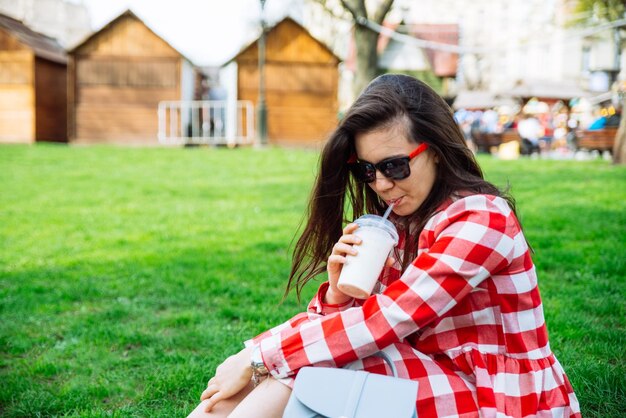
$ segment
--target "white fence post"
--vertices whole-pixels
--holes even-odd
[[[158,139],[160,143],[181,145],[188,144],[225,145],[231,146],[247,144],[251,144],[254,139],[254,105],[249,101],[236,101],[233,106],[226,100],[214,101],[161,101],[158,106]]]

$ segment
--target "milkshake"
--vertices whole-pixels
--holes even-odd
[[[365,299],[370,295],[385,264],[390,252],[398,243],[398,234],[394,225],[386,219],[377,215],[364,215],[354,222],[359,225],[354,234],[362,239],[361,245],[355,246],[358,252],[356,256],[347,255],[337,285],[340,290],[347,295],[360,299]]]

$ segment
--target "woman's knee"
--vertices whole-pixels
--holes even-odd
[[[281,417],[291,394],[291,388],[273,378],[269,377],[259,384],[246,398],[241,401],[229,416],[229,418],[248,418],[252,416],[266,418]]]
[[[223,408],[218,408],[219,402],[215,409],[210,413],[205,412],[206,405],[208,402],[208,400],[203,400],[186,418],[213,418],[226,417],[230,411],[219,411]]]
[[[237,394],[230,398],[217,402],[211,412],[207,413],[205,410],[208,400],[203,401],[189,414],[187,418],[224,418],[229,416],[230,414],[237,406],[253,389],[252,383],[251,383]]]

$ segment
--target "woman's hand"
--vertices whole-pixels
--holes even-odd
[[[356,255],[358,252],[358,246],[362,242],[361,238],[354,234],[358,226],[356,223],[350,223],[344,227],[343,234],[334,246],[327,263],[327,269],[329,285],[324,302],[328,304],[340,304],[346,302],[352,298],[345,294],[336,286],[347,255]],[[394,263],[394,259],[389,257],[385,265],[390,266]]]
[[[217,367],[215,376],[208,381],[207,387],[203,392],[201,396],[201,401],[208,399],[205,410],[205,412],[210,412],[214,405],[221,400],[230,398],[238,393],[250,383],[252,375],[251,359],[252,347],[248,347],[243,349],[238,353],[227,358],[222,364]]]

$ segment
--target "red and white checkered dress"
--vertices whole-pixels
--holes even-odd
[[[418,256],[400,277],[399,267],[386,268],[381,275],[381,292],[363,300],[353,300],[341,306],[322,303],[328,284],[324,282],[305,312],[249,341],[260,344],[264,362],[274,377],[292,386],[294,376],[301,367],[309,365],[347,367],[390,375],[390,370],[379,357],[369,357],[382,349],[394,360],[400,376],[418,381],[416,400],[418,415],[424,417],[549,417],[580,416],[578,401],[562,368],[550,349],[534,265],[518,222],[504,199],[487,195],[473,195],[448,202],[428,222],[419,236]],[[407,231],[401,231],[400,250]]]

